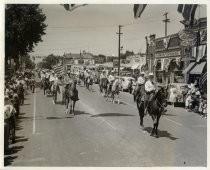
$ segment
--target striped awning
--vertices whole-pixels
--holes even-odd
[[[195,62],[191,62],[186,69],[181,73],[186,74],[187,74],[191,68],[195,65]]]
[[[207,72],[205,73],[201,76],[199,83],[200,81],[200,87],[202,87],[202,86],[207,80]]]
[[[203,70],[206,64],[206,62],[202,62],[198,64],[196,64],[195,68],[194,66],[190,72],[190,74],[202,74],[203,72]]]

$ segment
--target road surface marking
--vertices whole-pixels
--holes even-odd
[[[164,117],[163,118],[174,123],[178,125],[183,126],[183,124],[177,122],[168,118]]]
[[[81,100],[80,101],[81,105],[86,109],[88,110],[89,114],[93,115],[93,116],[98,114],[95,109],[91,108]],[[104,122],[108,125],[113,129],[116,130],[116,129],[113,125],[103,118],[102,117],[98,117],[98,118],[104,120],[101,122]]]
[[[35,134],[35,121],[36,107],[36,90],[35,88],[34,95],[34,106],[33,119],[33,134]]]
[[[180,123],[165,117],[162,117],[165,119],[178,125],[182,126],[184,125]],[[126,102],[122,100],[121,101],[130,106],[133,107],[137,108],[137,106],[135,106]]]
[[[122,100],[119,100],[122,102],[132,107],[137,108],[137,106],[130,104]]]

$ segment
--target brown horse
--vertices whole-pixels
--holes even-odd
[[[76,87],[77,82],[76,80],[72,80],[74,81],[70,83],[72,84],[69,84],[69,87],[67,87],[65,102],[66,104],[66,110],[67,108],[66,112],[67,114],[71,114],[74,115],[74,110],[76,101],[80,100],[78,98],[78,91]]]
[[[163,87],[161,87],[156,93],[149,103],[148,106],[148,112],[151,117],[152,117],[153,123],[153,128],[151,132],[150,136],[153,136],[158,138],[159,137],[158,134],[158,130],[159,120],[161,116],[164,111],[164,107],[168,106],[167,105],[166,94],[167,94],[165,88]]]
[[[153,128],[150,134],[150,136],[159,137],[158,134],[158,130],[159,120],[161,116],[164,111],[164,107],[168,106],[167,105],[166,94],[167,96],[166,90],[164,87],[160,87],[160,88],[154,95],[151,100],[148,104],[148,112],[151,117],[152,117],[153,123]],[[144,112],[144,87],[142,86],[140,90],[140,97],[136,100],[140,118],[140,125],[142,129],[144,128],[143,124]]]

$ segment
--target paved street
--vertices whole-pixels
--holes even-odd
[[[64,113],[65,109],[62,104],[53,105],[51,97],[45,97],[42,90],[36,88],[35,94],[30,94],[26,96],[25,105],[22,106],[17,128],[17,142],[10,146],[14,149],[7,155],[5,155],[5,166],[95,166],[99,167],[104,166],[136,166],[140,167],[149,166],[207,166],[207,120],[192,112],[187,112],[182,108],[177,108],[167,107],[167,115],[162,116],[160,120],[159,131],[160,138],[154,138],[149,135],[152,125],[152,121],[148,114],[145,118],[145,132],[139,128],[139,118],[136,106],[131,95],[127,93],[121,93],[120,96],[121,103],[119,105],[108,102],[99,94],[97,85],[94,85],[94,92],[88,91],[82,87],[78,87],[80,100],[76,105],[76,114],[74,118]]]

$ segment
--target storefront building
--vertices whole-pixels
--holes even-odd
[[[195,26],[187,30],[189,32],[184,34],[189,34],[190,31],[191,33],[190,37],[195,37],[193,42],[187,47],[185,47],[186,55],[186,60],[188,61],[188,65],[183,72],[186,76],[187,77],[186,82],[187,83],[193,83],[197,85],[205,91],[207,91],[207,18],[200,18]],[[179,37],[182,38],[181,36],[185,37],[187,36],[182,33],[183,34]],[[186,42],[188,41],[190,40],[186,40]]]
[[[153,34],[152,39],[150,35],[149,41],[147,40],[148,42],[147,61],[149,68],[149,72],[153,72],[155,76],[155,81],[164,85],[171,83],[180,83],[184,82],[184,76],[182,72],[184,68],[184,62],[181,60],[183,55],[183,49],[181,45],[181,41],[179,38],[178,34],[175,34],[159,38],[155,38]]]

